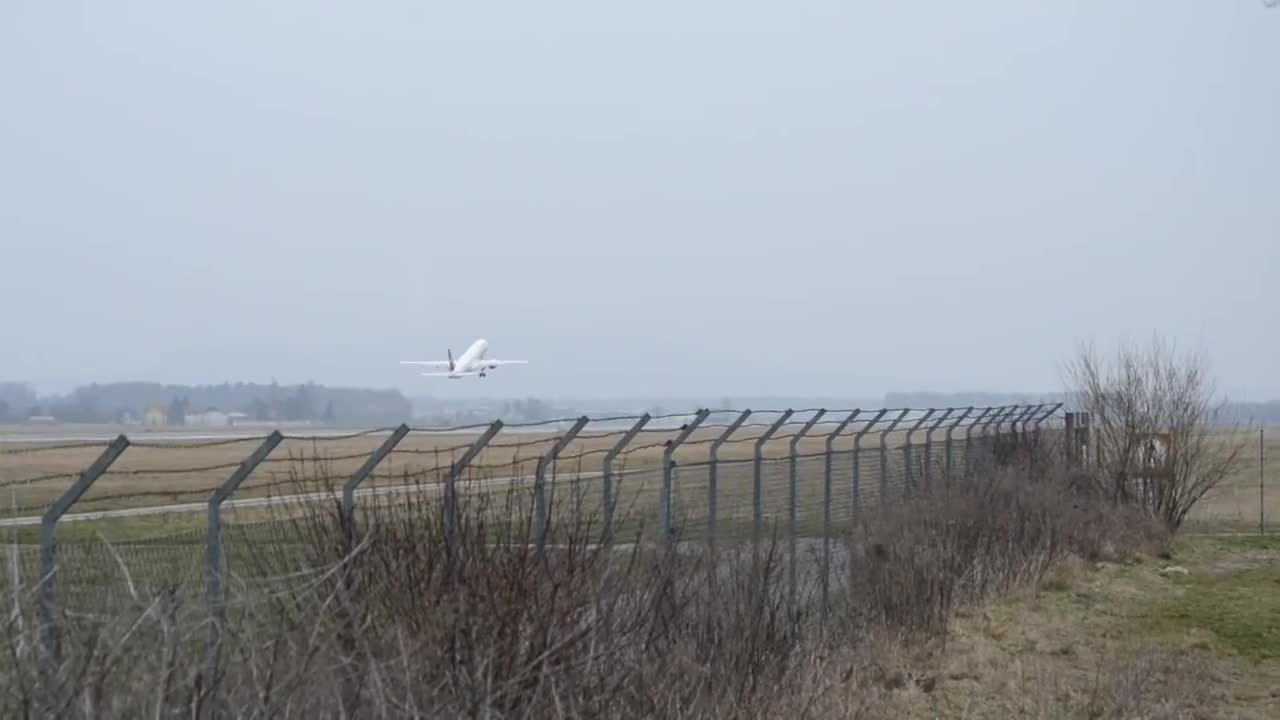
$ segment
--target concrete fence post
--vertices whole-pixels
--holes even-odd
[[[904,496],[908,497],[912,494],[915,478],[913,436],[934,414],[937,410],[930,408],[911,426],[906,435],[903,450],[905,467],[904,484]]]
[[[963,471],[963,476],[968,478],[976,469],[976,465],[973,444],[973,437],[975,428],[981,427],[985,428],[987,424],[983,422],[990,414],[998,408],[986,407],[982,411],[966,429],[965,436],[965,459]]]
[[[1076,467],[1078,456],[1078,448],[1076,432],[1076,413],[1072,412],[1066,412],[1064,418],[1064,429],[1063,452],[1065,463],[1070,467]]]
[[[684,443],[709,416],[711,410],[703,409],[698,411],[693,419],[683,427],[677,437],[668,442],[664,448],[662,469],[663,473],[663,480],[659,502],[659,533],[663,542],[669,542],[673,540],[673,493],[674,453],[679,446]]]
[[[968,418],[975,408],[971,406],[964,410],[960,416],[948,427],[945,436],[945,467],[944,471],[945,481],[948,485],[951,483],[954,469],[954,445],[953,438],[955,430],[962,425],[964,421]]]
[[[1063,407],[1063,403],[1057,403],[1052,405],[1042,414],[1033,420],[1032,434],[1034,444],[1039,445],[1041,434],[1041,425]]]
[[[470,464],[497,435],[504,426],[501,420],[495,420],[475,442],[464,452],[463,456],[451,465],[443,483],[444,498],[443,517],[447,553],[452,557],[460,546],[458,535],[461,518],[457,487],[458,479]]]
[[[824,471],[823,476],[823,523],[822,527],[823,549],[823,556],[821,572],[821,589],[822,611],[826,615],[829,607],[829,577],[831,570],[831,548],[833,485],[833,443],[858,416],[862,410],[855,409],[828,434],[825,439]]]
[[[985,450],[981,455],[983,462],[983,469],[990,470],[993,466],[995,444],[1000,440],[1000,427],[1006,417],[1014,412],[1018,406],[1005,406],[997,409],[982,428],[982,436]],[[989,431],[993,423],[995,424],[995,432],[993,436]]]
[[[537,537],[537,545],[539,552],[543,551],[551,525],[551,506],[554,501],[554,487],[549,499],[546,487],[546,471],[556,459],[560,453],[583,429],[590,421],[587,416],[580,416],[567,431],[556,440],[546,454],[539,458],[536,466],[534,490],[535,500],[535,530]]]
[[[851,501],[850,518],[851,526],[861,511],[862,500],[861,495],[861,441],[884,417],[888,413],[888,409],[881,409],[855,434],[851,460]]]
[[[602,488],[603,512],[602,545],[607,549],[611,549],[614,543],[615,528],[614,524],[616,503],[614,482],[613,463],[618,455],[622,453],[625,449],[651,420],[651,416],[646,412],[637,421],[605,455],[602,464]]]
[[[217,672],[226,623],[226,593],[224,579],[224,556],[221,509],[224,502],[233,494],[252,472],[283,440],[283,435],[275,429],[239,466],[225,482],[214,491],[208,502],[207,515],[207,565],[206,570],[209,632],[206,651],[207,678],[216,685]]]
[[[797,610],[798,574],[798,461],[799,443],[826,414],[826,409],[819,409],[813,416],[791,439],[789,449],[788,523],[788,553],[789,557],[788,580],[788,596],[789,606],[793,613]]]
[[[354,547],[355,525],[354,509],[355,505],[355,494],[358,488],[385,458],[403,439],[410,431],[408,424],[402,424],[396,428],[382,445],[374,450],[366,460],[344,483],[342,490],[342,521],[349,552]]]
[[[790,408],[782,413],[776,421],[756,440],[753,450],[753,543],[758,545],[763,531],[763,484],[762,480],[763,458],[763,447],[787,422],[794,413]]]
[[[710,446],[708,460],[708,485],[707,492],[708,514],[708,547],[713,559],[712,569],[714,578],[714,558],[716,553],[718,516],[718,454],[721,447],[745,422],[752,414],[752,410],[747,409],[740,414]]]
[[[954,412],[956,408],[947,408],[944,413],[929,427],[925,434],[923,472],[923,479],[926,488],[930,487],[932,481],[933,463],[933,435]]]
[[[61,633],[56,590],[57,563],[56,525],[59,520],[88,490],[93,484],[129,447],[131,441],[124,435],[119,435],[88,468],[84,470],[67,490],[51,504],[42,516],[40,540],[40,611],[41,633],[49,678],[54,678],[62,666]]]
[[[888,427],[881,431],[879,438],[880,442],[879,448],[880,458],[880,493],[879,502],[884,504],[889,496],[889,483],[888,476],[889,456],[887,443],[888,437],[911,411],[910,409],[903,409],[897,417],[892,420]]]

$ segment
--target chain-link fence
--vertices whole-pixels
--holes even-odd
[[[43,649],[56,662],[61,634],[82,621],[111,616],[123,608],[161,595],[207,616],[210,649],[271,613],[288,613],[300,594],[332,593],[343,563],[374,528],[438,517],[447,552],[462,523],[485,522],[496,543],[518,539],[543,550],[587,542],[598,549],[647,544],[686,553],[723,552],[769,539],[783,548],[784,586],[793,602],[841,591],[844,544],[835,541],[861,516],[938,485],[957,482],[991,469],[1003,454],[1064,430],[1058,404],[983,408],[862,410],[700,411],[689,415],[581,418],[526,424],[414,429],[407,426],[339,435],[240,437],[199,441],[118,438],[107,446],[85,443],[10,445],[0,451],[0,488],[9,491],[9,511],[0,526],[6,536],[0,587],[22,621],[40,626]]]

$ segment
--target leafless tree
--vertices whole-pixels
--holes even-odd
[[[1225,401],[1218,400],[1205,356],[1192,352],[1181,353],[1174,345],[1156,336],[1146,345],[1123,344],[1111,359],[1101,357],[1092,345],[1084,345],[1067,369],[1069,389],[1090,415],[1099,484],[1117,502],[1138,504],[1176,532],[1194,506],[1235,470],[1245,444],[1238,425],[1225,421]]]

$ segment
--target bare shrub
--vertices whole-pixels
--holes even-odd
[[[1179,353],[1176,348],[1156,337],[1145,347],[1123,344],[1110,361],[1103,358],[1091,347],[1085,346],[1067,369],[1070,389],[1091,416],[1093,451],[1097,460],[1097,481],[1116,503],[1135,504],[1164,522],[1171,532],[1178,529],[1194,506],[1235,470],[1244,444],[1231,438],[1234,427],[1225,422],[1224,402],[1214,402],[1215,392],[1205,357],[1192,353]]]
[[[1038,581],[1051,564],[1066,552],[1066,521],[1072,505],[1061,484],[1035,481],[1002,471],[991,476],[932,488],[903,503],[868,518],[855,533],[859,542],[851,563],[851,605],[870,622],[917,630],[942,632],[955,609],[1020,584]]]
[[[1088,500],[1036,453],[1024,453],[993,474],[928,489],[882,509],[858,529],[863,554],[851,558],[851,585],[825,619],[811,607],[790,608],[783,555],[772,537],[755,546],[723,542],[714,561],[699,547],[644,541],[643,530],[612,549],[599,545],[600,528],[571,489],[556,499],[545,546],[535,533],[528,487],[461,497],[456,524],[446,524],[439,497],[428,488],[360,503],[354,526],[347,523],[334,502],[283,508],[261,526],[227,529],[244,550],[230,566],[228,620],[221,655],[206,658],[207,617],[199,591],[136,595],[122,612],[90,618],[67,618],[66,663],[52,678],[43,678],[29,596],[20,597],[4,630],[9,655],[0,674],[0,716],[127,717],[803,717],[891,713],[894,669],[885,650],[903,630],[942,630],[956,607],[1037,579],[1075,543],[1070,527]]]

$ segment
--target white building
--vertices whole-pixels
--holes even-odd
[[[226,427],[230,425],[230,419],[228,413],[221,411],[216,408],[209,408],[202,411],[187,413],[184,419],[184,424],[188,426],[203,427]]]

